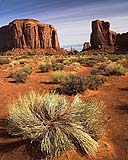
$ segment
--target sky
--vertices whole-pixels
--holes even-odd
[[[73,47],[79,50],[82,49],[82,46],[85,41],[90,41],[91,25],[91,21],[94,20],[98,19],[108,21],[111,23],[111,30],[122,33],[123,32],[128,32],[128,0],[0,0],[0,26],[6,25],[10,22],[15,19],[24,18],[30,18],[38,20],[43,23],[53,24],[56,29],[57,29],[59,40],[61,47],[68,48]]]

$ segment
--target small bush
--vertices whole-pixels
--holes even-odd
[[[88,89],[93,90],[98,90],[99,85],[100,85],[105,82],[106,82],[106,77],[104,76],[92,76],[91,78],[90,76],[89,85]]]
[[[106,71],[108,75],[125,75],[125,69],[122,65],[115,62],[108,64],[105,69],[105,71]]]
[[[88,67],[92,67],[97,63],[95,61],[89,60],[84,64],[84,65]]]
[[[62,70],[64,69],[64,64],[62,63],[57,63],[52,65],[52,69],[53,71]]]
[[[51,67],[51,65],[49,64],[41,64],[39,67],[39,69],[42,73],[50,71]]]
[[[70,65],[72,63],[70,59],[65,59],[63,62],[64,65]]]
[[[93,69],[95,70],[91,70],[90,74],[93,75],[97,75],[98,71],[98,69]]]
[[[63,58],[57,58],[55,61],[55,63],[63,63],[64,59],[63,61]]]
[[[32,66],[25,66],[25,67],[16,71],[14,71],[8,74],[6,78],[14,78],[14,79],[17,77],[18,79],[17,74],[20,77],[22,74],[24,78],[23,79],[28,75],[30,75],[32,73]],[[25,77],[24,75],[26,75]],[[24,74],[23,73],[24,72]],[[22,79],[20,78],[20,79]],[[20,75],[20,76],[19,75]],[[24,82],[25,82],[25,81]]]
[[[75,95],[75,94],[84,92],[88,87],[88,77],[76,75],[70,74],[66,76],[64,82],[61,83],[62,87],[61,89],[63,93],[70,95]]]
[[[10,77],[7,78],[13,78],[14,79],[16,83],[25,83],[27,79],[28,78],[27,73],[26,73],[21,69],[22,70],[18,70],[14,72],[11,74],[10,73]]]
[[[18,101],[13,103],[10,107],[10,113],[8,119],[8,128],[9,128],[8,132],[13,135],[18,136],[22,136],[23,139],[29,139],[31,142],[37,145],[35,147],[40,145],[40,150],[44,159],[52,159],[59,156],[64,152],[68,150],[73,148],[83,154],[87,155],[91,157],[94,155],[98,148],[97,140],[99,139],[102,129],[104,122],[104,115],[102,110],[103,104],[91,100],[87,102],[80,100],[79,96],[75,96],[75,98],[70,106],[64,96],[60,96],[52,93],[48,94],[41,95],[32,91],[29,95],[21,97]]]
[[[79,57],[77,61],[81,64],[87,67],[92,67],[96,64],[97,60],[86,58],[88,57],[81,57],[80,59]]]
[[[106,65],[100,65],[98,68],[98,70],[100,70],[105,71]]]
[[[46,51],[45,56],[52,56],[54,54],[47,52]]]
[[[15,65],[13,63],[9,63],[9,67],[14,67]]]
[[[128,57],[126,57],[126,58],[119,61],[118,63],[124,67],[124,68],[128,68]]]
[[[62,83],[60,82],[64,81],[64,79],[66,75],[67,74],[63,71],[56,71],[52,73],[51,76],[53,82],[56,83]]]
[[[29,52],[26,54],[26,58],[28,56],[32,57],[36,55],[37,54],[33,52]]]
[[[29,75],[32,73],[32,66],[28,65],[26,66],[22,69],[24,73],[25,72],[28,76]]]
[[[106,66],[104,65],[100,65],[99,67],[95,69],[90,72],[92,75],[102,75],[106,74],[105,70]]]
[[[0,65],[9,64],[10,62],[11,61],[7,58],[0,58]]]
[[[28,62],[24,59],[20,59],[19,62],[21,65],[26,63]]]
[[[10,67],[14,67],[14,66],[19,64],[19,62],[15,60],[16,61],[13,61],[10,63],[9,64]]]

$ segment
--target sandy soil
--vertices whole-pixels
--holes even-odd
[[[99,91],[84,91],[86,92],[80,96],[85,99],[92,96],[99,99],[104,101],[105,107],[105,113],[109,116],[109,120],[106,126],[106,136],[101,138],[99,142],[99,152],[94,160],[128,160],[128,77],[124,76],[112,76],[108,78],[106,83],[99,87]],[[9,109],[9,104],[20,95],[27,94],[31,89],[37,90],[40,92],[49,91],[58,87],[58,85],[52,84],[47,84],[43,82],[50,82],[50,76],[51,72],[47,73],[38,73],[35,71],[31,74],[28,80],[25,84],[14,84],[10,79],[5,78],[12,69],[5,65],[0,67],[0,160],[36,160],[29,155],[31,154],[26,153],[26,141],[22,141],[20,138],[12,137],[7,134],[5,118],[7,117]],[[87,158],[79,154],[74,151],[70,151],[63,154],[60,158],[60,160],[87,160]],[[91,68],[83,68],[80,70],[80,74],[89,74]],[[70,70],[70,67],[65,70]]]

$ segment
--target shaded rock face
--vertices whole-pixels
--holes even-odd
[[[15,48],[23,48],[40,49],[40,48],[44,49],[51,48],[56,49],[56,50],[60,48],[58,38],[57,33],[55,29],[52,25],[48,24],[43,24],[38,21],[30,19],[18,19],[13,21],[9,24],[9,25],[1,27],[0,30],[0,51],[4,51],[9,50]]]
[[[88,42],[84,42],[82,51],[84,51],[90,49],[90,43]]]
[[[128,31],[127,33],[119,34],[117,35],[115,45],[115,49],[118,50],[128,50]]]
[[[98,20],[94,20],[96,21],[92,21],[92,26],[91,41],[91,48],[96,49],[104,49],[112,47],[113,49],[114,45],[116,38],[117,33],[114,32],[110,30],[110,24],[111,23]]]

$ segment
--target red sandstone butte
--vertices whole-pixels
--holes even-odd
[[[91,43],[91,48],[96,49],[104,49],[112,47],[113,48],[114,46],[117,34],[117,33],[110,30],[110,24],[111,23],[98,20],[94,20],[96,21],[92,21],[92,26],[91,41],[90,39]]]
[[[53,25],[49,24],[40,23],[39,21],[30,19],[17,19],[11,22],[7,25],[0,28],[0,51],[6,51],[11,49],[20,48],[25,49],[23,48],[38,49],[43,49],[52,48],[56,50],[60,49],[60,47],[58,39],[57,32],[54,27]]]

